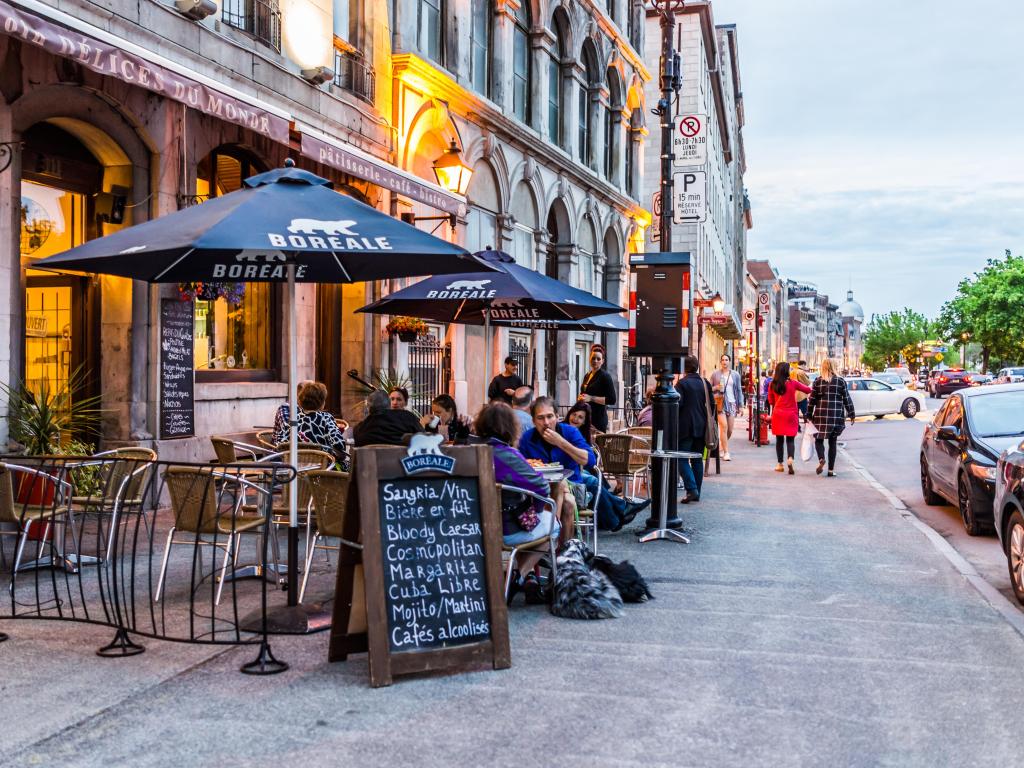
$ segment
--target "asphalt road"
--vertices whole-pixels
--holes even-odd
[[[858,419],[852,427],[848,426],[841,439],[845,442],[847,451],[877,479],[905,503],[915,515],[944,537],[978,572],[985,580],[1017,605],[1010,584],[1005,556],[994,533],[973,537],[966,534],[958,509],[951,505],[927,506],[921,495],[919,460],[921,439],[926,424],[943,401],[927,397],[926,408],[914,420],[898,415],[891,415],[877,421],[872,417]]]

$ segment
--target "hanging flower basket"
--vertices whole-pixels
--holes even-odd
[[[385,329],[388,334],[392,336],[397,335],[401,341],[413,343],[420,335],[426,335],[429,330],[426,324],[423,320],[416,318],[401,316],[395,316],[387,325]]]
[[[239,304],[244,297],[244,283],[230,282],[189,282],[187,283],[179,283],[178,288],[181,301],[197,300],[208,301],[214,301],[223,297],[229,304]]]

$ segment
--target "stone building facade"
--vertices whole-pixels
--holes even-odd
[[[299,377],[326,381],[332,410],[357,419],[356,396],[343,372],[391,367],[416,374],[427,396],[451,390],[464,411],[477,407],[490,372],[482,369],[483,336],[477,329],[439,326],[419,348],[410,349],[383,334],[385,320],[353,313],[399,284],[300,285],[295,307],[287,307],[278,286],[247,283],[242,302],[196,301],[195,437],[178,440],[159,439],[158,325],[161,300],[178,298],[178,287],[93,275],[44,273],[32,265],[43,256],[237,189],[247,175],[281,166],[286,157],[332,181],[336,189],[472,249],[493,245],[530,266],[621,303],[627,251],[641,249],[650,215],[638,203],[645,123],[641,4],[622,0],[608,7],[581,2],[434,0],[225,0],[219,5],[168,0],[70,0],[57,8],[34,0],[0,0],[0,167],[0,320],[0,381],[57,386],[79,365],[89,373],[88,393],[100,395],[105,412],[102,444],[144,443],[171,459],[209,456],[208,437],[268,424],[286,395],[287,313],[297,314]],[[609,365],[618,366],[617,337],[496,333],[494,361],[512,349],[532,363],[539,389],[570,400],[589,344],[601,341],[610,347]],[[475,173],[466,197],[438,187],[432,165],[453,144]],[[6,419],[0,418],[0,441],[7,441]]]

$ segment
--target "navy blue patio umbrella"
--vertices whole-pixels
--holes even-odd
[[[575,331],[596,331],[610,333],[628,332],[628,318],[621,315],[608,314],[578,320],[518,321],[493,320],[494,326],[532,330]]]
[[[494,271],[429,277],[355,311],[379,314],[413,315],[436,321],[485,326],[485,369],[489,375],[491,367],[489,335],[491,323],[503,325],[554,322],[582,321],[593,317],[626,312],[624,308],[517,264],[512,256],[504,252],[487,249],[473,255]]]
[[[412,276],[486,271],[491,268],[475,259],[464,249],[407,224],[343,194],[335,192],[327,179],[297,168],[289,158],[284,167],[245,179],[243,188],[208,201],[117,232],[36,262],[34,268],[104,273],[155,283],[194,282],[288,282],[289,308],[294,306],[295,282],[343,283]],[[290,463],[297,466],[297,356],[295,312],[289,311],[289,353]],[[290,483],[289,560],[293,567],[297,539],[297,483]],[[289,605],[295,605],[297,579],[289,578]]]

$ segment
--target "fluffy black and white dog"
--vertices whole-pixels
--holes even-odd
[[[604,574],[618,591],[624,602],[630,603],[643,602],[654,598],[646,582],[637,570],[628,560],[616,563],[606,556],[591,554],[587,562],[591,568]]]
[[[589,567],[586,558],[593,555],[583,542],[571,538],[560,548],[557,558],[557,577],[550,611],[555,615],[566,618],[585,619],[618,618],[623,614],[623,601],[619,592],[604,574]]]

